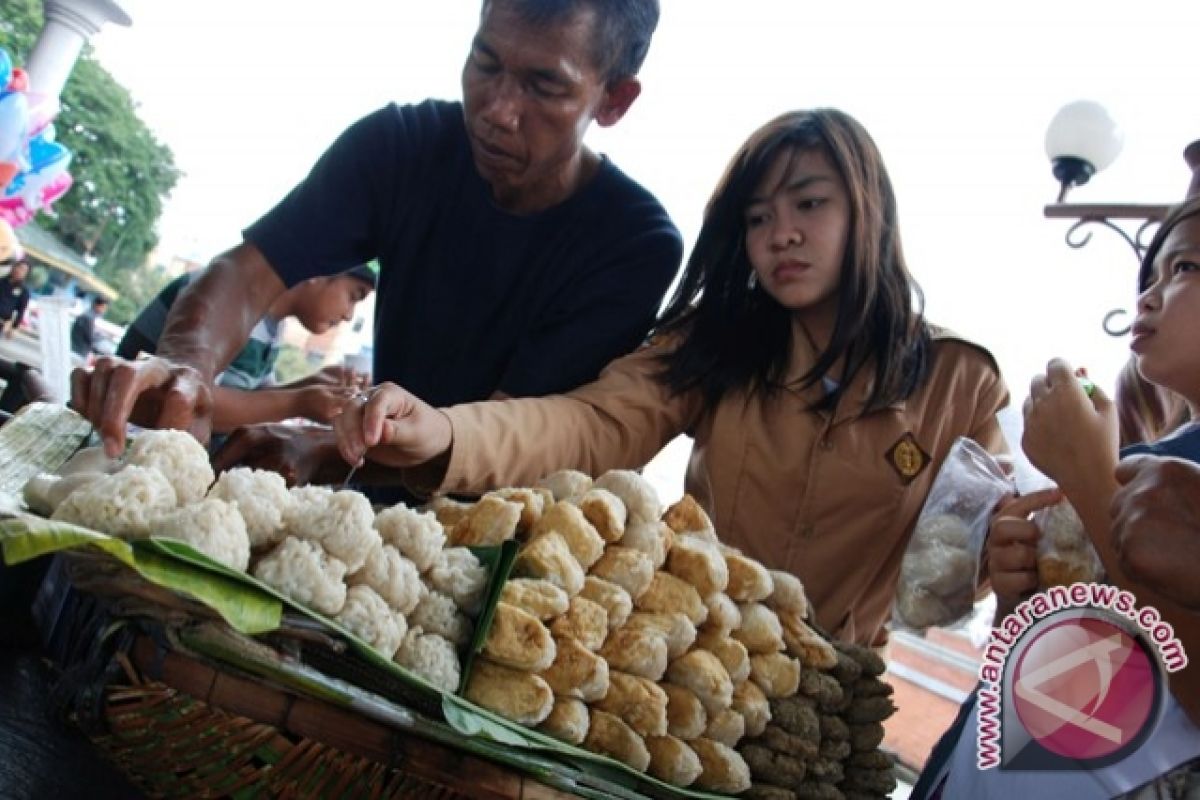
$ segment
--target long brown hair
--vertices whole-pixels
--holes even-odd
[[[700,386],[708,402],[714,404],[730,390],[777,389],[786,373],[791,353],[791,313],[760,289],[747,286],[752,268],[745,250],[745,209],[767,170],[781,153],[816,150],[824,154],[845,182],[850,203],[850,226],[838,289],[837,319],[828,345],[800,381],[803,388],[818,384],[841,358],[845,362],[837,387],[820,405],[832,408],[858,371],[873,363],[874,380],[864,413],[907,398],[924,381],[930,362],[930,335],[922,317],[923,295],[906,267],[901,245],[894,192],[878,149],[866,130],[850,116],[832,108],[782,114],[756,131],[733,157],[706,207],[703,225],[681,280],[658,325],[658,332],[679,332],[682,345],[664,358],[663,378],[676,392]]]

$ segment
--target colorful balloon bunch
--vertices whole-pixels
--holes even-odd
[[[70,188],[72,179],[68,171],[72,154],[68,148],[56,142],[52,122],[60,109],[57,97],[29,91],[28,77],[24,70],[14,66],[8,53],[0,47],[0,217],[15,227],[28,223],[39,210],[46,210]]]

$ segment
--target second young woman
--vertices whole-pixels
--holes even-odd
[[[611,364],[595,382],[565,395],[469,404],[438,411],[395,385],[378,386],[364,405],[350,408],[335,424],[343,457],[394,467],[411,485],[436,475],[421,488],[461,493],[529,483],[554,470],[571,467],[595,475],[610,469],[641,467],[679,433],[695,437],[685,487],[709,513],[722,540],[773,568],[787,570],[804,581],[822,627],[839,637],[871,645],[884,641],[900,561],[935,474],[956,437],[966,435],[995,452],[1004,447],[996,415],[1009,396],[989,353],[924,321],[919,290],[904,263],[892,186],[873,140],[854,119],[833,109],[786,113],[756,131],[735,155],[708,204],[701,232],[677,290],[648,346]]]

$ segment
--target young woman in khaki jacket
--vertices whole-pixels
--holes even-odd
[[[364,459],[389,468],[412,488],[465,493],[531,483],[546,473],[569,467],[594,475],[613,468],[639,468],[681,432],[696,439],[685,485],[708,511],[722,540],[771,567],[791,571],[805,583],[820,624],[837,636],[867,644],[882,644],[902,555],[938,467],[957,436],[969,435],[994,452],[1005,447],[995,414],[1009,399],[995,363],[986,351],[931,326],[922,316],[920,293],[903,259],[893,189],[875,144],[857,121],[834,109],[786,113],[755,132],[732,160],[707,206],[703,227],[678,289],[647,346],[611,364],[596,381],[562,396],[483,402],[436,410],[395,385],[380,385],[362,405],[350,408],[336,423],[341,453],[352,464]]]

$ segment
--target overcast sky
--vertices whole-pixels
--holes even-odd
[[[1087,248],[1074,252],[1062,240],[1068,224],[1042,218],[1042,206],[1057,195],[1042,146],[1046,125],[1061,104],[1085,97],[1103,102],[1125,127],[1126,148],[1115,164],[1071,196],[1076,201],[1170,202],[1181,198],[1189,178],[1180,153],[1200,132],[1196,61],[1200,3],[1192,1],[1125,3],[1073,0],[983,2],[816,2],[800,0],[664,0],[661,24],[642,75],[645,90],[627,117],[612,130],[593,130],[588,141],[660,196],[691,245],[706,198],[730,155],[752,129],[784,110],[822,105],[840,106],[863,122],[877,140],[896,185],[909,264],[926,291],[929,317],[983,343],[997,355],[1019,405],[1031,374],[1055,354],[1086,365],[1106,387],[1127,355],[1127,344],[1100,331],[1101,317],[1111,307],[1131,305],[1136,265],[1126,245],[1102,229]],[[172,150],[185,174],[161,222],[164,251],[205,259],[240,240],[239,231],[281,198],[343,127],[386,102],[459,97],[459,73],[479,12],[475,0],[341,0],[337,3],[296,0],[208,0],[202,3],[120,0],[135,22],[130,29],[107,27],[94,40],[100,59],[133,94],[143,117]]]

